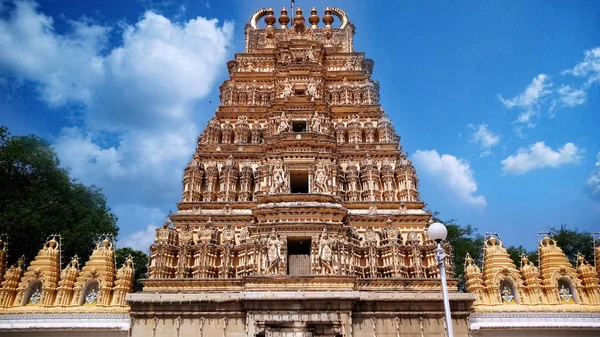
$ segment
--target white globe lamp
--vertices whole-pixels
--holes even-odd
[[[440,242],[446,239],[447,235],[447,229],[445,225],[441,223],[437,222],[435,222],[430,225],[427,230],[428,236],[434,241],[439,243]]]

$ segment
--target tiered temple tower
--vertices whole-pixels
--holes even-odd
[[[151,263],[143,292],[127,295],[132,311],[132,336],[199,336],[217,334],[227,336],[355,336],[383,334],[445,336],[438,266],[433,254],[434,245],[425,232],[431,217],[419,197],[417,173],[400,146],[400,139],[379,102],[379,84],[371,78],[374,62],[353,49],[354,27],[343,10],[326,7],[322,19],[313,7],[307,22],[299,6],[291,19],[284,8],[277,19],[272,8],[256,11],[246,26],[246,49],[227,64],[230,76],[221,86],[221,103],[198,140],[196,151],[184,172],[182,198],[177,210],[157,232],[151,251]],[[456,336],[468,336],[466,319],[473,297],[458,293],[448,257],[452,306]],[[334,16],[340,21],[334,29]]]

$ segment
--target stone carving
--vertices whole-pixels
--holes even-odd
[[[334,274],[334,269],[332,263],[333,257],[333,253],[332,246],[334,242],[334,239],[330,238],[326,228],[324,228],[319,241],[319,249],[318,254],[319,260],[320,270],[322,274]]]
[[[317,133],[323,133],[325,128],[323,117],[321,117],[318,112],[319,111],[315,111],[313,115],[310,119],[309,128],[310,131]]]
[[[179,243],[183,245],[189,245],[194,243],[193,240],[193,228],[188,224],[186,224],[179,233]]]
[[[315,53],[312,47],[309,47],[305,52],[304,56],[303,61],[314,62],[318,62],[316,58]]]
[[[285,78],[285,80],[279,82],[282,89],[281,93],[279,97],[284,98],[288,97],[289,96],[293,96],[294,92],[294,84],[290,82],[288,78]]]
[[[266,266],[265,271],[266,274],[278,274],[283,264],[281,253],[281,249],[282,243],[274,228],[273,228],[269,237],[267,240]]]
[[[311,193],[330,193],[331,179],[330,171],[329,166],[324,164],[322,161],[312,167],[312,180]]]
[[[370,245],[373,245],[377,243],[378,239],[378,235],[371,226],[370,228],[368,228],[365,234],[365,242]]]
[[[282,111],[280,116],[276,118],[277,126],[276,130],[276,134],[279,134],[291,131],[292,127],[289,117],[287,117],[284,111]]]
[[[513,301],[514,295],[513,297],[511,290],[507,287],[509,286],[504,286],[501,292],[503,301],[507,303],[511,303]]]
[[[242,244],[246,243],[250,236],[249,230],[248,227],[244,227],[240,230],[239,239],[240,244]]]
[[[209,243],[213,242],[216,231],[216,228],[213,227],[210,217],[203,227],[198,230],[198,234],[199,242],[204,243]]]
[[[566,302],[568,302],[571,300],[572,296],[572,295],[569,289],[564,286],[564,285],[565,284],[561,285],[559,292],[560,297]]]
[[[307,84],[306,94],[313,97],[312,98],[313,100],[316,98],[320,98],[320,96],[318,92],[318,86],[317,88],[318,83],[317,81],[312,78],[311,78]]]
[[[235,231],[231,225],[229,223],[222,231],[222,242],[225,244],[229,244],[227,243],[234,244],[235,244]]]
[[[286,166],[280,162],[273,166],[272,171],[270,176],[272,180],[270,187],[270,192],[276,194],[283,193],[287,193],[289,190],[289,175]]]

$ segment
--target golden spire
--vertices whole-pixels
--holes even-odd
[[[117,272],[117,274],[114,288],[113,289],[113,295],[111,305],[112,306],[126,307],[127,303],[125,301],[125,295],[133,291],[134,272],[133,259],[130,254],[125,261],[123,265]]]
[[[57,306],[69,306],[72,301],[73,292],[73,288],[79,274],[79,259],[76,254],[71,260],[69,264],[61,273],[60,282],[59,280],[56,299],[54,304]]]
[[[74,295],[72,301],[72,305],[82,305],[82,298],[87,294],[81,292],[90,291],[90,283],[97,283],[97,299],[96,303],[100,305],[108,305],[110,302],[110,296],[113,285],[115,272],[114,255],[114,245],[107,234],[97,244],[89,259],[81,271],[74,286]]]
[[[6,272],[4,276],[4,279],[1,284],[0,293],[0,307],[5,308],[12,307],[14,302],[19,282],[23,275],[23,267],[25,259],[23,255],[18,260],[16,265],[12,265]]]
[[[472,258],[468,252],[465,258],[465,265],[464,269],[465,277],[465,286],[467,291],[476,294],[476,299],[475,304],[480,304],[484,303],[485,299],[485,288],[483,285],[483,279],[481,271],[479,267],[474,263]]]
[[[48,305],[53,303],[56,289],[59,280],[60,270],[60,245],[56,240],[56,236],[52,236],[44,245],[35,258],[28,267],[21,280],[18,287],[15,305],[25,305],[29,303],[36,304],[38,303],[31,293],[31,287],[39,287],[40,296],[39,301],[39,305]],[[25,298],[26,292],[33,298]]]

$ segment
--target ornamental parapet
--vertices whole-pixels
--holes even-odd
[[[19,259],[16,265],[10,267],[4,274],[4,278],[0,286],[0,314],[17,313],[38,313],[59,312],[63,313],[96,312],[127,312],[129,308],[125,300],[125,295],[133,290],[134,267],[132,257],[128,257],[122,267],[116,269],[114,258],[114,244],[112,238],[106,235],[100,238],[89,259],[83,267],[79,269],[79,260],[76,255],[63,269],[61,265],[61,239],[59,235],[52,235],[44,245],[30,265],[26,268],[24,258]]]
[[[502,242],[497,234],[486,235],[484,246],[483,265],[481,269],[468,253],[465,262],[465,275],[467,291],[475,294],[475,300],[474,307],[476,312],[600,312],[600,287],[598,279],[598,271],[591,265],[587,261],[583,255],[578,254],[575,268],[558,245],[557,241],[547,235],[538,242],[539,260],[539,267],[529,260],[528,255],[522,254],[519,269],[515,266]],[[597,255],[592,258],[597,259]]]

